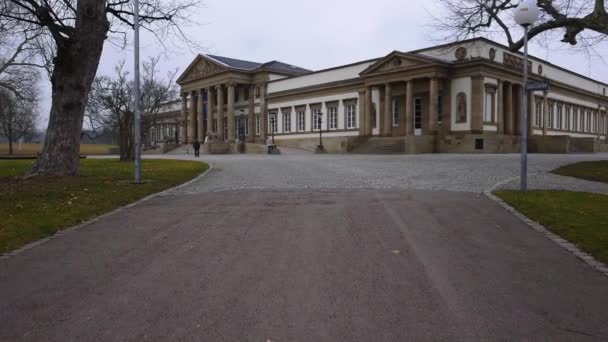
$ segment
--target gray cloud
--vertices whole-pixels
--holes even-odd
[[[177,42],[165,42],[169,49],[161,62],[164,71],[175,69],[184,70],[198,52],[205,52],[259,62],[278,60],[310,69],[321,69],[382,56],[394,50],[408,51],[435,45],[437,35],[429,31],[433,13],[437,10],[437,3],[430,1],[423,5],[418,1],[375,0],[318,0],[296,1],[274,0],[246,1],[206,0],[205,6],[192,16],[198,24],[185,27],[185,32],[194,40],[203,47],[202,51],[194,51]],[[553,43],[549,50],[533,44],[531,54],[589,77],[608,83],[608,66],[598,58],[590,58],[559,43]],[[132,65],[132,48],[121,50],[106,43],[98,74],[111,74],[114,65],[121,59],[127,60],[128,66]],[[162,48],[149,33],[142,35],[142,58],[157,55]],[[50,85],[47,79],[41,86],[42,95],[40,111],[47,117],[50,106]],[[600,54],[608,55],[608,46],[602,46],[597,49]]]

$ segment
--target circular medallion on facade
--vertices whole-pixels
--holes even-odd
[[[538,65],[538,75],[542,75],[543,71],[542,65]]]
[[[460,61],[465,59],[467,55],[467,49],[463,47],[459,47],[455,52],[455,57]]]
[[[496,49],[492,48],[491,48],[489,52],[489,56],[491,61],[494,61],[496,57]]]

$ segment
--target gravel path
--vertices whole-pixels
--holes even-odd
[[[228,155],[202,156],[202,160],[210,163],[214,167],[207,176],[185,188],[181,188],[176,192],[190,194],[231,190],[260,189],[273,190],[322,189],[388,189],[411,190],[439,190],[481,192],[499,183],[512,180],[501,186],[505,188],[516,188],[519,183],[519,155],[513,154],[489,155],[469,155],[438,154],[434,155],[395,155],[391,156],[371,155]],[[564,165],[586,160],[608,160],[608,154],[589,154],[547,155],[535,154],[529,156],[530,189],[559,189],[600,192],[604,193],[608,192],[608,185],[547,174],[543,172]],[[191,159],[191,156],[147,156],[151,158],[178,158]]]

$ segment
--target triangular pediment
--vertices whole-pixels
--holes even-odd
[[[396,51],[381,59],[364,70],[360,74],[361,76],[373,74],[404,70],[434,64],[434,61],[433,61],[421,56]]]
[[[227,70],[227,68],[207,58],[203,55],[198,55],[177,80],[177,83],[182,83],[207,77],[220,73]]]

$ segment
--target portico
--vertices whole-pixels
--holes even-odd
[[[265,141],[267,133],[266,120],[261,113],[266,112],[266,84],[271,78],[286,77],[308,73],[308,70],[275,61],[263,64],[210,55],[198,55],[177,81],[181,88],[182,110],[182,143],[190,143],[196,140],[203,141],[207,135],[217,141],[232,143],[241,139],[248,142]]]

